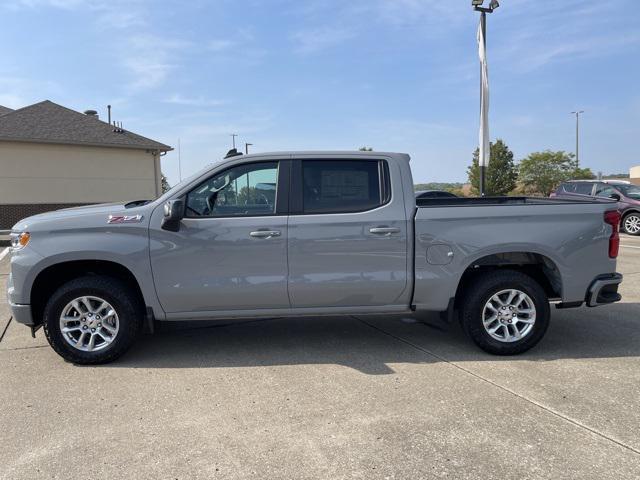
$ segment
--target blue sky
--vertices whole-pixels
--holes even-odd
[[[410,152],[416,181],[463,181],[477,140],[479,71],[476,41],[477,15],[471,10],[470,1],[370,0],[159,1],[145,0],[3,0],[0,6],[3,27],[0,31],[0,104],[14,108],[47,99],[81,111],[93,107],[105,118],[107,104],[113,105],[113,116],[126,128],[177,147],[180,137],[183,177],[219,159],[230,146],[230,133],[239,133],[238,143],[254,143],[253,151],[300,149],[355,149],[366,144],[377,150]],[[491,138],[503,138],[519,159],[536,150],[553,149],[574,150],[574,121],[568,112],[583,108],[581,158],[583,165],[606,173],[626,171],[640,162],[637,143],[640,138],[640,10],[635,0],[582,1],[576,0],[506,0],[489,19],[488,43],[491,89]],[[163,169],[173,184],[178,180],[177,151],[163,158]]]

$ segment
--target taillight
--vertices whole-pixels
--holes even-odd
[[[621,215],[619,211],[615,210],[605,211],[604,218],[605,223],[612,226],[612,233],[609,240],[609,258],[617,258],[619,251],[620,241],[619,232],[621,219]]]

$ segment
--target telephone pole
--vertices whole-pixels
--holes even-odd
[[[577,111],[571,112],[572,115],[575,115],[576,119],[576,139],[575,137],[576,143],[575,151],[576,159],[576,165],[579,169],[579,125],[580,115],[584,113],[584,111],[581,110]]]

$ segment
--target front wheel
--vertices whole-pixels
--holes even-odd
[[[622,230],[626,233],[630,235],[636,235],[634,236],[640,235],[640,214],[636,213],[630,213],[625,216],[622,221]]]
[[[123,283],[113,278],[101,276],[88,276],[71,280],[54,292],[44,309],[43,324],[45,335],[52,348],[67,361],[79,364],[97,364],[110,362],[121,356],[131,346],[140,330],[142,315],[139,301]]]
[[[532,348],[542,339],[549,325],[550,317],[550,310],[547,296],[541,286],[531,277],[518,271],[508,270],[500,270],[478,275],[465,291],[461,311],[461,320],[464,330],[478,346],[487,352],[498,355],[512,355],[522,353]]]

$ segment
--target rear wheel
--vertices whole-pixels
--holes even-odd
[[[479,347],[490,353],[500,355],[512,355],[525,352],[537,344],[544,335],[548,327],[550,318],[550,310],[547,296],[541,286],[529,276],[513,270],[487,272],[477,276],[465,291],[461,313],[461,320],[464,330]]]
[[[622,230],[626,233],[630,235],[640,235],[640,214],[635,212],[627,214],[623,219],[622,222]]]
[[[110,277],[98,276],[86,276],[71,281],[61,286],[50,298],[44,310],[44,332],[51,347],[66,360],[78,364],[97,364],[110,362],[121,356],[131,346],[140,330],[142,314],[139,301],[122,282]]]

